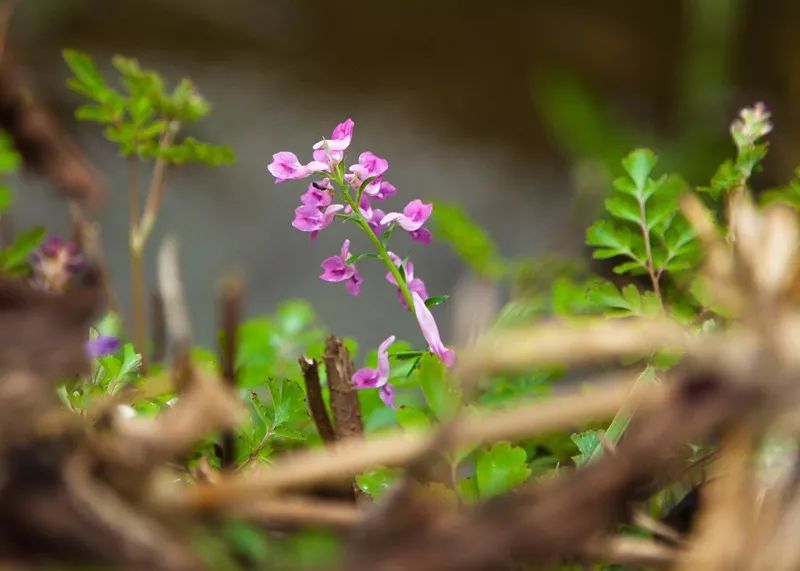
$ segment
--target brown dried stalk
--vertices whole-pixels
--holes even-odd
[[[318,432],[325,443],[332,443],[336,441],[337,437],[325,406],[320,383],[318,365],[317,361],[304,356],[299,359],[299,364],[303,374],[308,402],[309,410]]]
[[[337,437],[344,439],[363,435],[363,428],[359,403],[356,391],[351,381],[353,374],[353,364],[349,352],[340,338],[331,335],[327,339],[323,358],[326,368],[333,421]]]

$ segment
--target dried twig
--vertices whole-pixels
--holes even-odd
[[[337,440],[335,432],[324,403],[319,377],[318,364],[316,360],[304,356],[299,359],[299,364],[303,374],[308,402],[309,410],[316,427],[323,441],[327,443],[331,443]]]
[[[236,386],[236,353],[238,345],[238,329],[241,318],[244,293],[244,287],[242,279],[238,277],[231,277],[223,282],[220,293],[220,327],[221,331],[220,346],[220,360],[222,371],[222,377],[227,386],[233,391]],[[232,469],[235,462],[235,433],[230,429],[222,432],[220,462],[223,469]]]
[[[325,352],[323,358],[326,368],[333,421],[337,437],[343,439],[362,435],[363,429],[359,402],[351,380],[354,371],[352,361],[349,352],[339,337],[329,336],[326,342]]]

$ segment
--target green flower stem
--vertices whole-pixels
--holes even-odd
[[[378,255],[380,257],[395,279],[399,288],[407,303],[410,312],[415,315],[415,311],[412,297],[404,277],[389,256],[386,249],[363,216],[358,206],[347,192],[343,190],[342,194],[345,200],[351,208],[358,224],[370,240],[375,248]]]

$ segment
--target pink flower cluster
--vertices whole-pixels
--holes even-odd
[[[395,224],[407,232],[412,239],[427,244],[431,242],[431,234],[423,225],[431,215],[433,206],[416,199],[409,202],[401,212],[385,213],[382,209],[372,207],[371,200],[384,201],[397,193],[397,188],[383,177],[390,165],[387,160],[369,151],[360,154],[357,162],[345,172],[343,166],[344,155],[352,140],[354,125],[353,119],[347,119],[334,128],[330,138],[321,140],[313,145],[313,160],[304,165],[293,152],[281,152],[273,154],[273,160],[267,167],[277,183],[282,183],[288,180],[300,180],[315,175],[323,178],[311,182],[307,190],[300,198],[301,205],[296,208],[292,226],[301,231],[310,233],[312,238],[332,223],[337,214],[348,215],[353,213],[349,205],[333,204],[335,193],[333,181],[341,182],[358,196],[358,205],[361,214],[375,233],[380,236],[391,224]]]
[[[431,242],[431,233],[424,225],[432,215],[433,205],[417,199],[409,201],[401,212],[387,212],[374,206],[372,201],[384,201],[397,193],[397,188],[383,177],[389,168],[389,161],[371,152],[360,153],[357,163],[347,168],[344,163],[345,153],[352,141],[354,122],[349,118],[334,128],[330,137],[313,144],[312,160],[304,165],[292,152],[277,152],[267,168],[278,183],[315,177],[301,196],[292,225],[295,229],[310,233],[312,240],[338,217],[355,223],[370,236],[373,243],[383,238],[378,257],[382,258],[390,269],[385,279],[396,287],[401,304],[414,313],[431,352],[436,355],[448,366],[452,366],[455,356],[442,342],[433,316],[425,303],[428,298],[427,288],[422,280],[414,275],[414,265],[385,249],[389,234],[395,227],[401,228],[415,241],[426,244]],[[330,282],[344,282],[347,291],[354,296],[359,295],[363,279],[354,262],[362,256],[351,256],[349,239],[343,242],[339,255],[329,257],[322,261],[322,280]],[[352,377],[356,388],[378,388],[383,402],[394,407],[393,390],[388,381],[390,373],[388,349],[395,339],[392,335],[379,346],[377,369],[362,368]],[[412,309],[397,279],[397,275],[401,276],[411,296]],[[400,271],[396,275],[392,264]]]

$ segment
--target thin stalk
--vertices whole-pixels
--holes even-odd
[[[161,157],[156,159],[150,184],[147,195],[144,211],[138,226],[137,237],[140,249],[142,249],[147,240],[155,222],[162,200],[165,186],[168,162],[165,158]],[[170,147],[180,127],[179,122],[171,122],[163,136],[159,145],[160,149],[163,150]]]
[[[146,346],[147,338],[144,293],[144,277],[142,251],[137,245],[138,225],[141,205],[138,181],[138,162],[132,157],[129,161],[129,198],[130,232],[130,274],[132,298],[133,324],[134,343],[136,348],[142,357],[142,370],[146,372]]]
[[[143,265],[144,248],[154,224],[160,206],[165,184],[168,161],[160,156],[155,163],[143,213],[139,218],[140,202],[138,190],[138,170],[131,168],[130,216],[131,226],[130,230],[131,282],[134,330],[134,339],[136,347],[143,359],[143,370],[146,369],[147,321],[145,297],[145,279]],[[167,149],[172,144],[180,126],[178,122],[170,122],[159,144],[161,150]]]
[[[413,299],[404,277],[389,256],[386,249],[361,213],[360,209],[347,192],[342,192],[343,196],[351,208],[358,224],[370,240],[375,248],[378,255],[385,264],[395,279],[397,285],[405,299],[412,314],[415,314]]]
[[[639,224],[643,237],[645,249],[647,270],[650,277],[654,292],[659,301],[663,307],[663,302],[660,290],[659,280],[659,276],[657,276],[653,259],[649,231],[646,225],[646,214],[644,201],[638,199],[640,212],[640,219]]]

